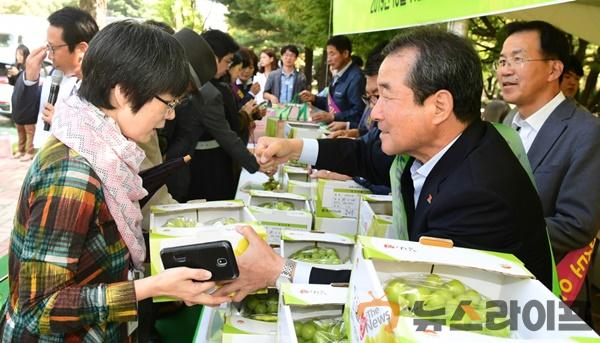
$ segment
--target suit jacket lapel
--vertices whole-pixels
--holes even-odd
[[[568,121],[572,116],[577,106],[568,100],[564,100],[550,115],[546,121],[542,126],[531,146],[527,154],[530,161],[531,166],[534,173],[544,159],[547,154],[552,148],[555,143],[568,126]]]
[[[471,151],[476,147],[483,136],[487,127],[485,123],[478,121],[468,126],[462,134],[436,164],[433,168],[425,181],[420,193],[412,225],[409,224],[410,232],[416,234],[426,229],[426,219],[431,205],[435,203],[440,186],[450,173],[452,173],[466,158]]]

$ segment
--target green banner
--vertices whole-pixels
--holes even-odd
[[[333,35],[386,30],[459,20],[468,18],[491,15],[549,5],[574,1],[573,0],[447,0],[333,0]]]

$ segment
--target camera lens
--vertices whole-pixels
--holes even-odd
[[[227,259],[225,258],[218,258],[217,261],[217,266],[219,267],[223,267],[227,265]]]

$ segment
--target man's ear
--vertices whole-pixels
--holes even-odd
[[[78,55],[78,56],[80,63],[83,59],[83,58],[89,47],[89,44],[86,42],[82,42],[78,43],[75,49],[75,51]]]
[[[454,115],[454,103],[452,94],[446,90],[439,90],[428,98],[425,102],[429,102],[429,106],[431,106],[435,109],[433,110],[432,123],[437,126],[447,120],[450,116]]]
[[[564,65],[562,61],[558,60],[551,60],[551,66],[550,73],[548,77],[548,81],[554,81],[559,79],[562,74],[564,67]]]

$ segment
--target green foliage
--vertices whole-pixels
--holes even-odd
[[[143,17],[143,10],[144,0],[109,0],[107,4],[107,16],[124,17]]]
[[[160,0],[154,4],[147,17],[153,19],[165,22],[176,30],[186,27],[198,31],[202,31],[203,19],[196,7],[195,0]]]

